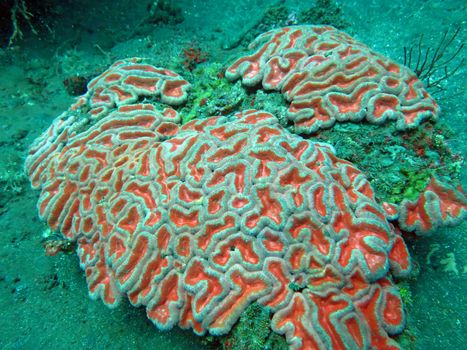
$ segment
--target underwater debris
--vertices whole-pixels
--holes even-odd
[[[12,26],[12,33],[8,41],[8,48],[17,40],[23,38],[23,32],[21,27],[20,22],[26,23],[29,27],[32,33],[38,34],[32,23],[33,14],[29,11],[25,0],[15,0],[11,6],[10,10],[11,16],[10,15]]]
[[[2,169],[0,172],[0,188],[2,192],[2,197],[6,195],[9,191],[10,193],[17,194],[21,193],[24,189],[24,185],[26,184],[27,179],[22,171],[18,169]]]
[[[24,191],[24,190],[28,180],[27,177],[22,170],[22,159],[11,158],[0,163],[0,206],[3,206],[4,201],[6,201],[13,196],[19,194]]]
[[[431,265],[432,263],[432,259],[434,255],[438,254],[439,250],[440,252],[441,245],[437,243],[430,245],[430,249],[426,257],[426,263],[427,265]]]
[[[44,254],[47,256],[55,256],[59,253],[71,253],[76,251],[76,242],[70,240],[65,238],[58,232],[54,231],[47,227],[42,234],[42,243],[44,250]]]
[[[65,88],[65,89],[70,96],[78,96],[82,95],[86,92],[89,79],[82,76],[76,75],[78,76],[74,76],[68,77],[63,80],[63,84]]]
[[[184,19],[182,8],[172,1],[164,0],[156,0],[149,3],[147,7],[148,14],[146,18],[142,19],[138,24],[134,26],[133,30],[128,33],[128,38],[131,38],[148,34],[153,30],[155,25],[160,26],[170,26],[182,23]]]
[[[202,51],[200,47],[193,43],[191,45],[183,49],[182,54],[183,59],[182,62],[183,66],[190,72],[194,70],[199,64],[208,61],[208,52]]]
[[[50,26],[50,19],[60,14],[60,10],[52,1],[8,0],[4,0],[0,2],[0,46],[4,45],[8,48],[14,48],[14,44],[19,42],[27,34],[27,30],[34,35],[45,35],[54,36],[54,32]]]

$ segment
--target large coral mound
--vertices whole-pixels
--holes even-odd
[[[241,79],[245,86],[255,86],[259,84],[267,90],[280,91],[290,103],[287,116],[294,126],[297,132],[309,134],[324,128],[329,128],[336,122],[365,120],[377,124],[393,119],[399,129],[415,128],[424,120],[438,118],[438,107],[435,101],[429,96],[422,83],[413,72],[376,52],[342,32],[330,26],[320,26],[302,25],[276,29],[260,35],[249,46],[253,53],[235,61],[226,71],[226,77],[232,80]]]
[[[296,349],[361,347],[398,348],[389,335],[400,332],[404,326],[404,315],[399,294],[389,275],[405,275],[410,269],[409,255],[401,237],[386,219],[384,210],[375,202],[372,189],[362,173],[346,161],[336,158],[330,146],[305,140],[279,127],[277,119],[268,113],[251,110],[229,117],[216,117],[189,123],[180,128],[178,114],[170,108],[159,111],[151,104],[124,101],[103,113],[93,113],[89,107],[97,100],[92,84],[89,94],[57,119],[32,147],[26,164],[33,186],[40,189],[39,212],[50,227],[77,242],[81,265],[85,270],[91,296],[102,299],[107,305],[116,305],[122,296],[127,296],[133,305],[146,305],[148,317],[161,329],[169,329],[177,324],[184,328],[193,328],[196,333],[226,334],[247,306],[256,301],[273,311],[272,329],[286,337],[291,347]]]
[[[137,58],[117,62],[88,85],[88,92],[58,118],[31,146],[25,165],[32,185],[41,191],[38,206],[40,216],[50,227],[76,243],[81,265],[85,272],[91,296],[113,307],[126,296],[132,304],[145,306],[149,317],[159,329],[167,330],[176,325],[192,329],[198,334],[226,335],[249,304],[256,303],[272,311],[271,329],[284,336],[292,349],[399,349],[398,344],[390,337],[403,331],[405,320],[401,298],[391,278],[406,276],[411,268],[409,254],[398,230],[388,219],[393,220],[408,231],[429,231],[441,225],[455,224],[467,214],[464,195],[434,179],[417,201],[403,201],[399,207],[388,203],[378,204],[368,180],[354,165],[336,157],[332,146],[304,139],[282,127],[274,116],[264,111],[248,110],[229,116],[196,120],[182,126],[178,112],[172,108],[186,102],[190,84],[173,71],[146,64]],[[340,121],[366,120],[374,124],[394,119],[400,129],[413,128],[427,118],[436,119],[438,108],[414,74],[331,27],[300,26],[283,28],[262,35],[253,43],[256,53],[239,60],[226,71],[231,79],[241,78],[247,86],[262,83],[264,88],[281,91],[290,102],[289,117],[299,132],[311,133]]]

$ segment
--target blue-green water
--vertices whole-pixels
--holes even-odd
[[[287,24],[301,24],[314,17],[309,8],[316,9],[316,2],[292,1],[178,1],[175,7],[150,1],[138,2],[48,1],[41,4],[30,1],[0,0],[1,17],[0,80],[0,230],[0,349],[147,349],[199,349],[220,347],[216,343],[177,328],[169,332],[161,332],[147,319],[144,309],[138,309],[124,303],[115,309],[109,309],[100,302],[89,300],[85,278],[74,253],[60,253],[55,256],[45,256],[43,241],[47,226],[38,219],[36,205],[38,194],[30,189],[28,180],[22,171],[28,146],[73,102],[72,94],[81,87],[72,84],[74,76],[89,79],[101,73],[110,64],[119,59],[129,57],[149,57],[156,65],[176,71],[190,81],[205,79],[201,74],[214,74],[246,52],[246,44],[262,32]],[[464,221],[459,227],[439,229],[433,236],[406,240],[419,273],[404,284],[408,291],[406,310],[408,317],[406,344],[415,349],[463,349],[465,344],[467,304],[467,269],[465,232],[467,227]],[[463,1],[335,1],[340,11],[334,6],[321,9],[320,18],[327,13],[326,19],[376,51],[399,62],[403,62],[404,46],[417,48],[419,37],[423,34],[423,46],[435,50],[445,31],[451,35],[459,25],[460,31],[453,41],[449,54],[454,54],[465,40],[466,7]],[[445,139],[450,148],[465,158],[466,153],[465,66],[461,61],[466,53],[462,48],[453,61],[451,70],[461,64],[459,71],[442,82],[442,91],[430,91],[442,109],[441,119],[454,131]],[[465,189],[467,184],[466,169],[460,168],[460,179]],[[13,8],[17,26],[11,17]]]

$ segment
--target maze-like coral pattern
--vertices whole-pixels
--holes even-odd
[[[103,73],[91,81],[87,86],[88,90],[70,109],[74,110],[85,106],[90,110],[90,114],[95,117],[103,115],[118,106],[132,104],[144,98],[151,101],[157,98],[163,103],[173,106],[177,106],[186,102],[188,95],[190,84],[179,75],[174,72],[164,68],[160,68],[146,63],[140,58],[129,58],[131,59],[121,60],[114,63]]]
[[[237,60],[226,70],[226,77],[232,80],[241,79],[244,85],[251,86],[261,84],[264,89],[280,91],[290,103],[287,116],[294,125],[297,132],[308,134],[316,132],[320,129],[332,127],[336,122],[365,120],[377,124],[393,119],[399,129],[415,128],[424,120],[438,118],[439,107],[424,88],[422,82],[407,68],[375,52],[346,34],[330,26],[318,26],[302,25],[276,29],[260,35],[249,46],[253,53]]]
[[[398,225],[406,231],[413,232],[420,235],[430,233],[440,227],[458,225],[467,215],[467,199],[461,188],[454,188],[442,182],[438,179],[432,178],[424,190],[415,201],[403,200],[400,206],[400,214],[398,218]]]
[[[386,220],[384,210],[375,202],[373,192],[364,175],[351,164],[336,157],[330,146],[305,140],[284,130],[271,114],[252,110],[230,117],[216,117],[189,123],[179,129],[177,112],[168,108],[160,112],[152,105],[136,103],[121,106],[92,123],[84,125],[74,109],[59,118],[31,149],[26,165],[33,185],[41,190],[39,205],[40,216],[53,228],[78,243],[78,254],[87,278],[90,294],[111,306],[116,305],[122,296],[127,296],[133,305],[145,305],[148,317],[161,329],[169,329],[177,324],[183,328],[192,328],[197,333],[227,334],[247,305],[257,302],[273,311],[272,330],[285,336],[293,349],[398,349],[397,345],[389,336],[401,332],[404,326],[404,315],[400,296],[389,277],[406,275],[410,268],[409,256],[402,238]]]
[[[78,98],[72,106],[55,120],[48,130],[38,137],[30,148],[28,157],[25,166],[30,175],[33,187],[39,186],[39,175],[54,177],[55,173],[48,174],[51,159],[68,150],[67,146],[72,143],[73,138],[92,128],[100,119],[111,114],[111,118],[116,125],[104,130],[93,128],[94,132],[111,134],[113,130],[127,128],[128,132],[134,132],[135,127],[140,127],[141,135],[137,134],[131,136],[127,133],[123,133],[121,137],[135,138],[145,136],[149,141],[154,142],[176,133],[181,120],[176,111],[170,108],[164,109],[162,113],[158,112],[151,103],[158,101],[172,106],[176,106],[183,103],[187,100],[190,84],[179,75],[165,68],[159,68],[145,63],[139,58],[132,58],[116,62],[106,71],[91,81],[88,85],[86,94]],[[136,110],[145,110],[143,118],[133,118]],[[142,101],[149,103],[136,103]]]

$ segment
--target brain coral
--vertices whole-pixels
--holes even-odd
[[[335,122],[366,120],[371,123],[377,124],[394,119],[399,129],[415,128],[425,119],[437,120],[439,107],[429,95],[422,84],[413,72],[376,52],[342,32],[330,26],[319,26],[303,25],[275,29],[260,35],[248,47],[254,52],[235,61],[226,71],[226,77],[232,80],[241,79],[245,86],[254,86],[260,84],[267,90],[280,91],[290,103],[287,117],[294,125],[297,132],[308,134],[333,126]]]
[[[399,210],[400,214],[397,218],[397,223],[399,227],[408,232],[414,232],[420,235],[431,233],[440,227],[457,225],[464,220],[467,214],[467,200],[462,188],[455,188],[444,183],[433,177],[424,190],[417,199],[412,201],[404,199],[401,203]]]
[[[93,113],[97,97],[103,93],[93,89],[105,76],[97,79],[86,96],[56,120],[31,148],[26,164],[33,186],[40,189],[39,213],[52,229],[60,231],[69,239],[77,242],[80,262],[85,272],[91,296],[113,306],[125,295],[132,304],[146,306],[148,316],[159,329],[169,329],[177,324],[183,328],[192,328],[198,334],[208,332],[218,335],[227,333],[247,306],[255,301],[273,311],[271,326],[275,332],[285,335],[291,348],[398,348],[389,335],[400,333],[404,326],[404,315],[398,290],[393,286],[390,275],[406,275],[410,268],[409,256],[402,238],[386,219],[384,210],[375,201],[372,189],[363,174],[351,164],[336,157],[331,146],[302,139],[279,126],[276,118],[265,112],[250,110],[228,117],[216,117],[192,122],[180,127],[178,114],[170,107],[160,111],[152,104],[138,103],[134,97],[127,101],[119,98],[103,112]],[[146,95],[149,89],[139,90]]]
[[[117,106],[131,104],[142,98],[152,99],[159,98],[161,102],[174,106],[180,105],[186,101],[190,84],[177,74],[167,69],[155,67],[147,64],[143,64],[141,58],[132,58],[130,59],[117,61],[109,67],[109,69],[91,81],[88,85],[88,92],[77,101],[70,109],[74,110],[80,107],[86,106],[86,111],[94,118],[104,115]]]

